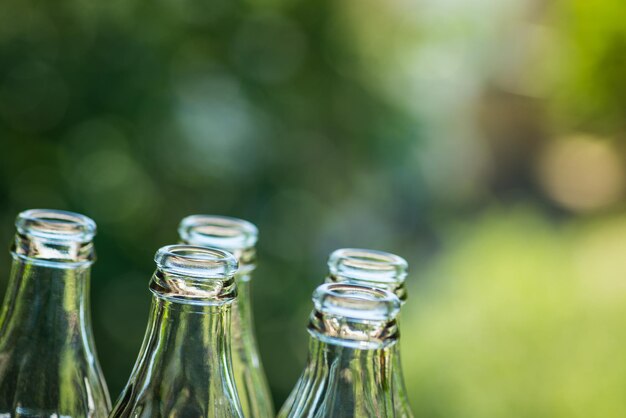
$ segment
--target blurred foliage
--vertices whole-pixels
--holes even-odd
[[[442,253],[424,273],[422,281],[411,289],[414,297],[405,323],[412,331],[404,335],[404,349],[413,353],[404,360],[417,416],[442,417],[456,416],[485,417],[621,417],[626,409],[623,391],[626,386],[626,366],[622,354],[626,338],[626,329],[622,325],[626,310],[626,285],[623,278],[626,267],[626,218],[622,215],[600,220],[576,221],[553,225],[535,210],[523,207],[489,211],[471,225],[461,225],[445,233]]]
[[[253,286],[259,343],[277,405],[286,398],[304,362],[311,291],[324,278],[326,257],[335,247],[352,246],[384,249],[407,257],[412,268],[403,357],[415,410],[429,416],[596,416],[611,417],[623,410],[621,372],[626,364],[617,354],[622,333],[618,322],[626,266],[619,264],[625,193],[626,39],[624,8],[617,0],[540,2],[535,0],[411,1],[180,0],[86,2],[82,0],[52,2],[6,0],[0,4],[0,239],[10,242],[16,213],[32,206],[68,209],[91,215],[100,227],[96,242],[99,258],[93,273],[93,316],[99,355],[114,397],[128,377],[144,333],[150,296],[146,286],[156,248],[175,241],[177,221],[191,213],[225,214],[249,219],[260,227],[259,266]],[[0,263],[8,273],[9,255],[3,253]],[[532,209],[513,209],[520,201]]]
[[[592,129],[607,134],[613,134],[616,129],[620,131],[620,140],[624,140],[626,97],[626,80],[624,76],[626,68],[626,27],[625,23],[626,13],[623,3],[618,0],[602,0],[598,2],[587,2],[583,0],[561,2],[560,7],[566,11],[556,15],[555,19],[559,30],[555,37],[560,38],[558,46],[566,51],[560,54],[564,59],[563,65],[563,78],[555,95],[558,105],[556,106],[561,122],[571,128],[578,129]]]

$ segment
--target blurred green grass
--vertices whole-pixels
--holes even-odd
[[[621,417],[626,407],[623,390],[626,385],[626,365],[622,355],[626,337],[623,319],[626,314],[626,285],[623,280],[626,269],[626,218],[622,215],[606,219],[568,221],[555,225],[530,206],[492,210],[471,225],[464,225],[446,234],[443,255],[430,263],[420,283],[412,287],[413,300],[404,324],[412,331],[404,335],[404,362],[417,416],[516,417]]]

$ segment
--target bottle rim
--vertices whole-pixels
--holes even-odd
[[[84,215],[77,213],[68,211],[53,209],[29,209],[18,214],[15,223],[17,231],[22,235],[54,241],[68,241],[80,243],[85,243],[91,241],[96,234],[97,227],[94,220]]]
[[[405,259],[397,255],[387,252],[377,250],[354,248],[344,248],[334,251],[330,256],[328,262],[328,267],[331,275],[343,277],[360,281],[385,284],[402,284],[407,276],[408,264]]]
[[[312,299],[314,303],[315,310],[323,315],[329,315],[335,317],[340,317],[355,321],[389,321],[395,319],[400,310],[401,303],[398,297],[393,293],[384,289],[348,283],[326,283],[321,285],[314,291]]]
[[[166,273],[178,276],[183,276],[200,279],[224,279],[232,277],[237,271],[238,267],[238,263],[235,257],[230,253],[224,250],[199,246],[182,244],[175,244],[162,247],[156,252],[154,260],[159,270]]]
[[[149,288],[157,297],[178,303],[201,305],[221,305],[233,302],[237,295],[237,288],[234,277],[237,271],[237,261],[233,255],[223,250],[198,246],[176,244],[163,247],[156,252],[155,259],[157,270],[151,279]]]
[[[242,219],[232,217],[217,215],[208,215],[198,214],[188,216],[182,219],[178,228],[179,235],[183,242],[187,244],[218,248],[232,252],[245,250],[254,247],[258,239],[258,228],[252,223]]]

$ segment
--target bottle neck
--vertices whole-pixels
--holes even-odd
[[[13,257],[17,258],[40,265],[46,265],[55,268],[75,268],[90,264],[95,261],[95,253],[93,243],[89,241],[84,242],[80,241],[64,240],[60,240],[31,236],[26,235],[18,232],[15,237],[11,250]]]
[[[311,314],[308,329],[313,338],[329,344],[361,349],[381,349],[390,346],[395,345],[399,337],[398,327],[395,319],[383,320],[355,320],[339,315],[333,315],[321,312],[315,309]]]
[[[90,263],[59,263],[26,257],[13,252],[13,262],[8,286],[0,319],[0,333],[3,342],[16,338],[28,338],[31,344],[37,344],[39,336],[42,344],[68,343],[77,335],[90,335],[89,296],[90,274]],[[90,344],[90,336],[84,339],[85,343]]]
[[[233,304],[233,319],[232,330],[235,342],[237,345],[241,338],[237,338],[237,333],[243,338],[251,338],[253,326],[251,299],[251,292],[250,288],[254,266],[241,265],[241,269],[235,276],[235,280],[237,288],[237,296],[236,300]]]
[[[217,305],[208,305],[174,302],[154,294],[146,340],[158,342],[154,347],[162,365],[169,367],[168,361],[174,361],[186,367],[195,367],[200,365],[202,369],[218,366],[218,370],[227,370],[228,362],[224,361],[230,350],[230,338],[228,338],[231,321],[231,302]],[[186,353],[190,355],[177,358],[168,356],[175,353]]]

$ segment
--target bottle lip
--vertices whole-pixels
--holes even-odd
[[[342,283],[326,283],[319,286],[313,293],[313,299],[315,310],[323,315],[345,318],[354,321],[379,321],[384,322],[393,320],[399,312],[401,303],[398,297],[391,292],[383,289],[354,284]]]
[[[255,225],[245,220],[226,216],[197,214],[183,218],[179,225],[178,231],[181,239],[187,244],[218,248],[232,252],[246,250],[254,247],[258,239],[258,230]]]
[[[15,223],[18,233],[30,237],[41,238],[52,241],[67,241],[81,243],[91,242],[96,233],[96,223],[90,218],[84,215],[77,213],[68,211],[52,209],[31,209],[19,213],[16,219]]]
[[[408,264],[404,258],[394,254],[382,251],[368,249],[350,248],[343,248],[335,251],[331,254],[328,261],[328,265],[331,275],[338,276],[363,282],[368,282],[384,284],[402,284],[407,276]]]
[[[157,270],[150,281],[150,290],[159,297],[177,303],[205,305],[221,305],[231,303],[237,297],[237,288],[234,277],[237,270],[237,261],[233,255],[223,250],[198,246],[186,245],[168,245],[158,250],[155,256]]]
[[[226,251],[214,248],[210,248],[199,246],[180,244],[163,246],[156,252],[154,260],[159,270],[166,273],[178,276],[182,276],[201,279],[224,279],[232,277],[237,272],[238,266],[237,261],[233,255]]]

